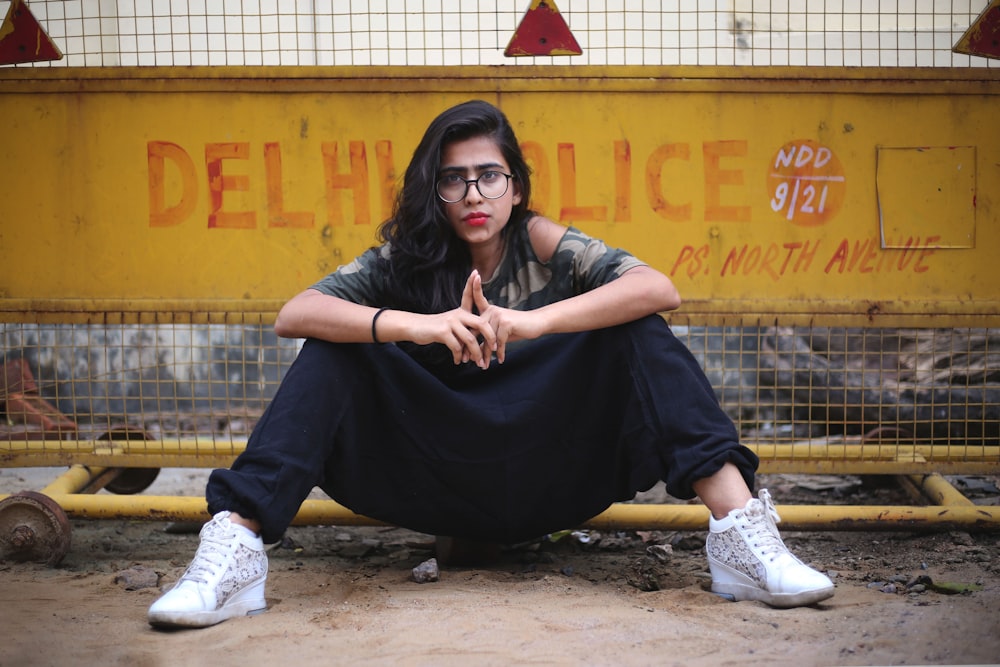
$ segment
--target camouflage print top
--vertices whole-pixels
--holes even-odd
[[[496,306],[519,310],[530,310],[580,294],[612,281],[628,270],[645,264],[625,251],[607,246],[603,241],[591,237],[570,226],[560,241],[551,259],[547,263],[538,259],[529,241],[513,252],[506,251],[494,275],[483,283],[484,294],[488,301]],[[384,283],[376,260],[379,254],[388,257],[388,245],[368,250],[349,264],[340,267],[311,287],[320,292],[370,306],[379,306],[387,302],[381,291]]]

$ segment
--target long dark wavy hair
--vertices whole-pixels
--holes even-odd
[[[473,100],[453,107],[443,112],[432,121],[414,152],[395,202],[392,217],[381,225],[379,232],[382,240],[390,244],[385,289],[392,307],[423,313],[441,313],[459,306],[462,290],[472,267],[471,257],[467,245],[456,236],[444,212],[444,204],[435,193],[443,150],[449,143],[485,136],[494,141],[512,171],[512,187],[520,187],[521,202],[513,207],[510,220],[501,234],[508,249],[518,246],[527,234],[527,223],[533,214],[530,210],[530,171],[509,121],[499,109],[485,101]]]

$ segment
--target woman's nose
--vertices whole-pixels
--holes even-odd
[[[484,198],[479,190],[478,181],[472,181],[467,184],[466,199],[468,201],[480,201]]]

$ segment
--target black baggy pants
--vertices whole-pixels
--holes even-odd
[[[574,526],[663,479],[669,493],[681,499],[693,498],[692,482],[716,473],[727,461],[736,464],[751,490],[758,459],[740,443],[733,423],[721,409],[709,383],[693,356],[658,315],[627,324],[583,333],[552,335],[514,345],[502,366],[495,362],[485,371],[472,364],[424,367],[397,345],[337,344],[308,339],[231,470],[214,470],[206,488],[210,512],[229,510],[260,521],[265,542],[278,541],[312,488],[319,486],[333,499],[360,514],[425,533],[513,544]]]

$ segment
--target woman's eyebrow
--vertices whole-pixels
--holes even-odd
[[[493,162],[474,165],[471,168],[472,171],[483,171],[492,169],[503,168],[503,164]],[[442,172],[458,172],[465,173],[469,171],[471,167],[454,165],[443,165],[440,170]]]

